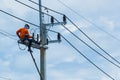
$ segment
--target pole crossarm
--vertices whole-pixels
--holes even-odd
[[[53,26],[62,25],[60,24],[64,25],[67,23],[64,22],[56,23],[58,22],[51,24],[53,23],[50,23],[44,24],[47,26]]]
[[[38,49],[41,49],[43,47],[47,49],[49,48],[44,45],[45,46],[43,46],[39,44],[32,42],[31,47]],[[29,42],[30,41],[26,40],[24,42],[20,40],[18,40],[18,43],[21,44],[28,46],[29,44]]]

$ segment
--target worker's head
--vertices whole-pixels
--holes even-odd
[[[24,28],[29,29],[31,27],[27,24],[25,24]]]

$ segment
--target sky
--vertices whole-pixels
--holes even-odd
[[[64,14],[68,17],[83,31],[94,41],[107,52],[117,60],[120,61],[120,27],[120,10],[119,12],[120,6],[120,0],[51,0],[53,1],[47,0],[42,0],[42,5]],[[103,73],[94,66],[73,48],[62,38],[62,42],[60,43],[53,43],[47,44],[48,48],[46,51],[46,80],[112,80],[108,76]],[[20,50],[16,40],[18,40],[17,36],[11,36],[7,37],[4,35],[0,34],[1,38],[0,39],[0,80],[40,80],[38,74],[31,57],[27,49],[25,50]],[[112,64],[95,52],[89,48],[76,38],[62,26],[60,25],[56,25],[58,26],[47,26],[49,30],[50,29],[59,32],[68,40],[81,52],[94,63],[112,77],[116,80],[120,80],[120,68],[119,68]],[[39,25],[39,14],[38,12],[27,7],[19,3],[14,0],[1,0],[0,5],[0,10],[3,10],[9,13],[25,20],[33,23],[37,25]],[[13,35],[16,35],[16,30],[24,26],[26,23],[1,12],[0,13],[0,32],[1,32],[5,31]],[[119,64],[112,59],[97,47],[78,30],[75,26],[70,23],[70,21],[67,21],[66,27],[70,29],[71,31],[97,51],[103,55],[108,59],[119,66],[120,66],[120,64]],[[52,15],[61,22],[62,20],[62,16],[58,14],[54,13],[43,8],[42,11],[51,15]],[[40,57],[40,51],[32,48],[34,56],[38,65],[39,67],[40,65],[40,61],[39,55]],[[20,0],[20,1],[37,9],[40,8],[36,5],[27,0]],[[34,34],[39,34],[39,28],[36,27],[30,24],[31,28],[30,31],[31,35],[34,31],[36,33]],[[56,33],[53,33],[49,31],[48,36],[49,40],[53,40],[56,39]],[[44,23],[46,24],[50,22],[50,17],[44,15]],[[26,48],[26,46],[22,45],[20,45],[21,49]],[[67,5],[68,7],[60,3],[60,1]],[[38,3],[38,0],[32,0],[34,1]]]

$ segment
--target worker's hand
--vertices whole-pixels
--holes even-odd
[[[18,37],[20,38],[19,34]]]
[[[33,36],[29,36],[29,38],[33,38]]]

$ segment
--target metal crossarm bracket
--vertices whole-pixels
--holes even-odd
[[[50,24],[52,23],[45,24],[45,26],[53,26],[54,24],[54,26],[58,25],[62,25],[60,24],[65,25],[67,23],[65,22],[59,22],[61,23],[56,23]]]
[[[44,47],[46,49],[49,47],[43,46],[42,45],[32,42],[31,47],[38,49],[40,49]],[[18,43],[28,46],[29,43],[28,40],[25,40],[24,42],[20,40],[18,40]]]
[[[56,42],[60,43],[62,41],[60,40],[50,40],[52,41],[48,41],[48,43],[56,43]]]

